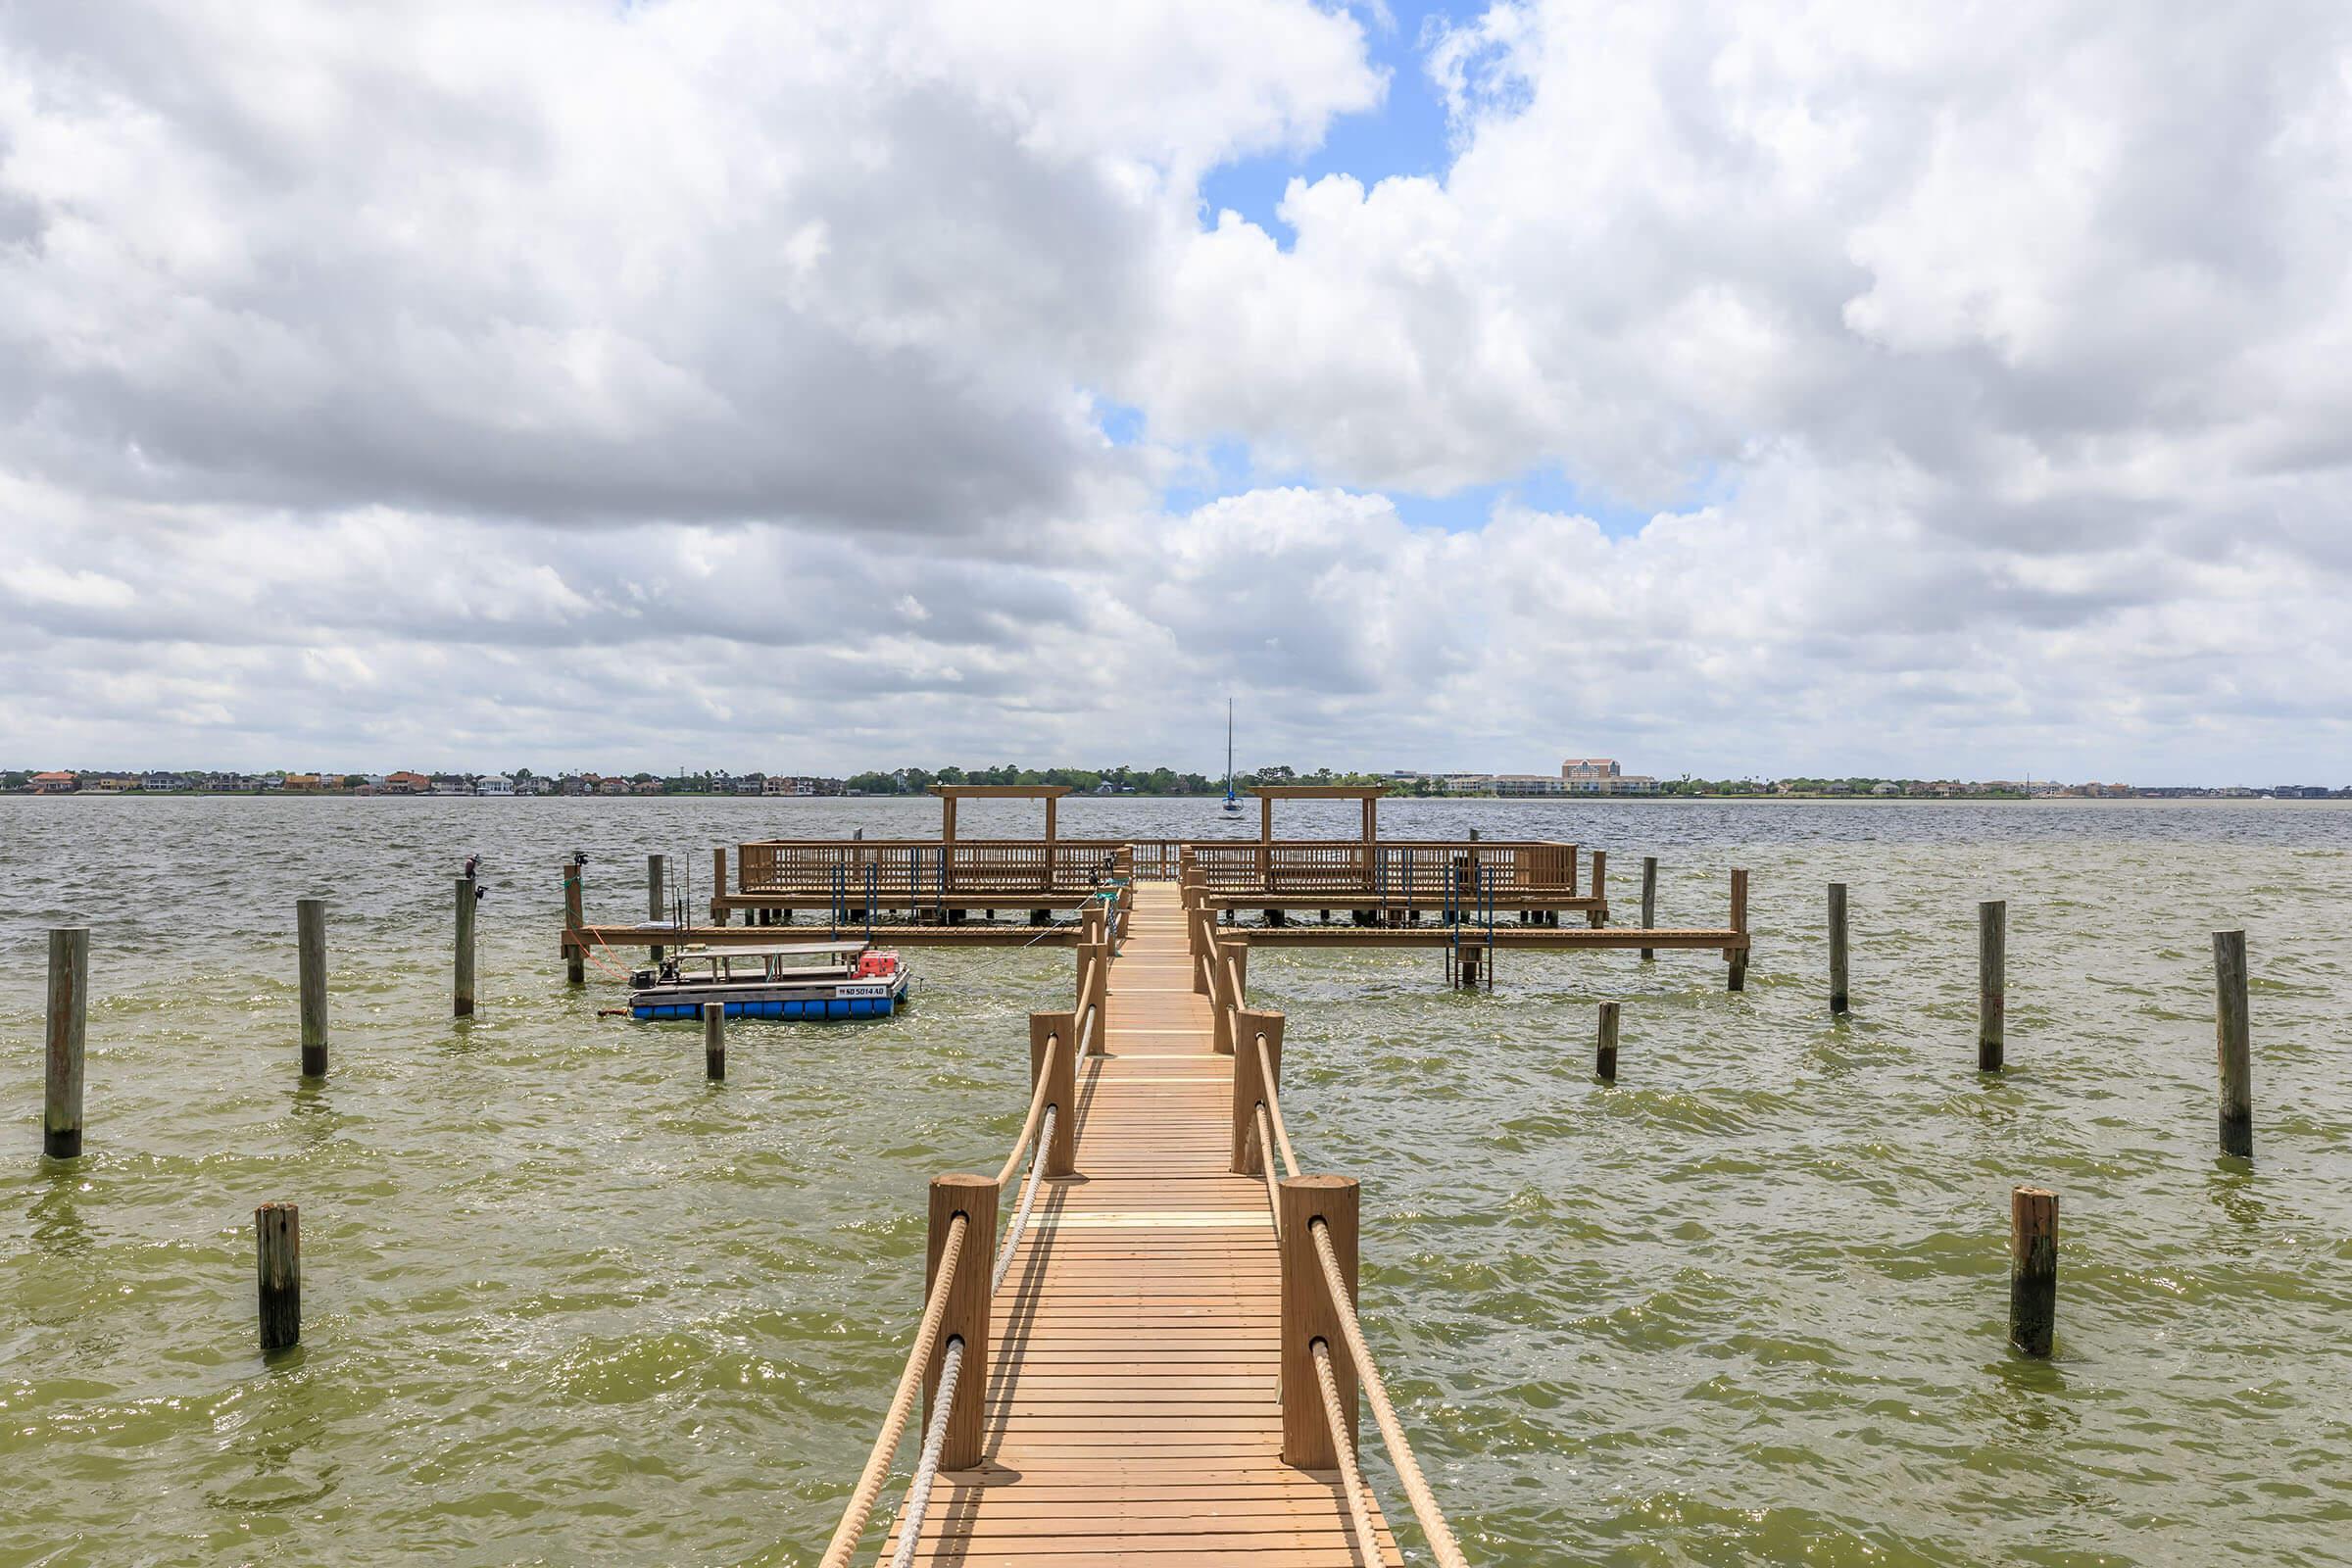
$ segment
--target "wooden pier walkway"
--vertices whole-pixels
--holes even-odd
[[[1401,1560],[1375,1509],[1378,1557],[1360,1553],[1338,1472],[1286,1465],[1279,1395],[1281,1261],[1263,1179],[1231,1171],[1234,1056],[1214,1053],[1212,1002],[1197,992],[1185,911],[1172,882],[1138,886],[1124,949],[1109,964],[1106,1031],[1077,1082],[1076,1177],[1046,1182],[992,1303],[981,1465],[940,1473],[911,1560],[975,1567],[1044,1562],[1327,1568]],[[892,1561],[900,1545],[895,1529],[881,1560]]]

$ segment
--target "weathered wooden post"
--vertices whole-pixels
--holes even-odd
[[[2051,1351],[2055,1313],[2057,1196],[2048,1190],[2018,1185],[2012,1195],[2010,1339],[2026,1354],[2046,1357]]]
[[[989,1321],[996,1250],[999,1192],[994,1177],[969,1174],[936,1176],[930,1184],[925,1299],[936,1282],[953,1218],[961,1213],[967,1219],[938,1338],[924,1375],[926,1410],[936,1401],[942,1361],[950,1342],[962,1341],[962,1359],[946,1425],[939,1467],[950,1470],[970,1468],[981,1459],[984,1398],[989,1377]]]
[[[722,1082],[726,1076],[725,1055],[725,1007],[723,1003],[710,1002],[702,1004],[701,1013],[706,1058],[707,1079],[711,1082]]]
[[[1604,1002],[1598,1004],[1595,1062],[1595,1072],[1603,1081],[1613,1082],[1616,1075],[1620,1018],[1620,1003]]]
[[[300,1069],[303,1078],[323,1077],[327,1070],[328,1039],[324,900],[316,897],[297,900]]]
[[[2250,1069],[2249,977],[2244,930],[2214,932],[2213,938],[2217,994],[2217,1052],[2220,1079],[2220,1144],[2224,1154],[2249,1158],[2253,1155]]]
[[[1742,867],[1731,872],[1731,926],[1743,940],[1747,934],[1748,871]],[[1743,992],[1750,950],[1742,940],[1741,945],[1728,952],[1729,965],[1727,988],[1733,992]]]
[[[1256,1107],[1261,1101],[1271,1102],[1279,1083],[1285,1014],[1273,1010],[1243,1009],[1237,1017],[1237,1044],[1232,1084],[1232,1171],[1238,1174],[1259,1175],[1276,1156],[1274,1151],[1261,1148],[1255,1136]],[[1265,1048],[1264,1067],[1272,1069],[1273,1079],[1269,1081],[1262,1072],[1257,1044],[1262,1037]]]
[[[1081,1016],[1076,1010],[1037,1012],[1030,1014],[1030,1052],[1032,1095],[1043,1077],[1047,1082],[1044,1103],[1056,1109],[1054,1129],[1039,1156],[1045,1178],[1065,1177],[1075,1173],[1076,1057]],[[1046,1059],[1051,1046],[1053,1061]]]
[[[478,899],[477,883],[472,875],[460,875],[455,880],[455,909],[454,1016],[466,1017],[473,1013],[475,1004],[475,915]]]
[[[566,982],[574,987],[585,983],[585,946],[582,930],[584,925],[583,895],[584,856],[575,854],[564,863],[564,884],[565,927],[564,947],[566,962]]]
[[[54,928],[50,931],[47,993],[43,1153],[53,1158],[74,1158],[82,1152],[87,985],[88,930],[84,927]]]
[[[1848,963],[1847,886],[1841,882],[1828,885],[1830,997],[1830,1009],[1833,1015],[1842,1015],[1848,1011]]]
[[[2004,1066],[2005,1039],[2005,901],[1986,901],[1980,904],[1980,1071],[1999,1070]]]
[[[259,1333],[262,1350],[272,1351],[298,1344],[301,1326],[301,1283],[298,1204],[288,1202],[265,1202],[255,1209]]]
[[[1094,1039],[1098,1050],[1106,1044],[1108,1026],[1107,1004],[1111,947],[1107,940],[1101,940],[1082,951],[1082,967],[1087,977],[1086,991],[1079,999],[1080,1008],[1092,1006],[1095,1012]],[[1083,961],[1090,956],[1091,964]]]
[[[665,887],[666,879],[666,856],[662,854],[649,854],[647,859],[648,921],[660,922],[666,918]],[[663,956],[663,947],[655,944],[650,951],[650,960],[658,964]]]
[[[727,851],[723,845],[712,849],[712,900],[711,916],[713,923],[722,926],[729,923],[729,911],[719,901],[727,895]]]
[[[1604,850],[1596,850],[1592,852],[1592,896],[1606,903],[1606,889],[1607,856]],[[1589,925],[1595,928],[1601,927],[1605,922],[1605,908],[1595,907],[1588,911]]]
[[[1642,924],[1644,929],[1656,929],[1657,857],[1645,856],[1642,862]],[[1644,948],[1639,951],[1642,961],[1655,961],[1655,949]]]
[[[1312,1235],[1317,1220],[1327,1229],[1350,1305],[1356,1299],[1358,1277],[1358,1185],[1354,1178],[1330,1175],[1300,1175],[1279,1183],[1280,1342],[1279,1388],[1283,1421],[1282,1458],[1286,1464],[1304,1469],[1329,1469],[1337,1465],[1336,1447],[1319,1390],[1312,1346],[1321,1340],[1328,1348],[1350,1446],[1353,1449],[1358,1381]]]

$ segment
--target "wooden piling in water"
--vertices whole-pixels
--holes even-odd
[[[1592,878],[1591,897],[1605,901],[1606,889],[1607,855],[1605,851],[1595,849],[1592,857]],[[1597,928],[1604,924],[1604,911],[1596,906],[1588,912],[1590,926]]]
[[[1244,1008],[1237,1014],[1232,1107],[1232,1171],[1237,1174],[1259,1175],[1277,1155],[1274,1151],[1262,1148],[1256,1136],[1256,1105],[1262,1101],[1272,1102],[1279,1085],[1285,1017],[1280,1011]],[[1273,1071],[1271,1082],[1263,1075],[1256,1046],[1261,1037],[1266,1047],[1264,1065]]]
[[[2251,1108],[2249,982],[2244,930],[2214,932],[2213,937],[2217,996],[2216,1034],[2220,1088],[2220,1148],[2225,1154],[2251,1159],[2254,1151]]]
[[[1748,871],[1740,867],[1731,872],[1731,928],[1744,937],[1747,928]],[[1730,951],[1727,989],[1733,992],[1742,992],[1749,956],[1747,948],[1743,946]]]
[[[269,1352],[298,1344],[301,1330],[301,1283],[298,1204],[288,1202],[266,1202],[255,1209],[259,1336],[262,1349]]]
[[[1644,929],[1655,929],[1656,919],[1657,857],[1645,856],[1642,862],[1642,924]],[[1641,961],[1655,961],[1655,949],[1644,948],[1639,951]]]
[[[2055,1312],[2057,1196],[2048,1190],[2019,1185],[2012,1193],[2010,1338],[2019,1349],[2030,1355],[2046,1357],[2051,1353]]]
[[[1598,1006],[1595,1060],[1595,1072],[1604,1082],[1613,1082],[1616,1075],[1620,1019],[1620,1003],[1603,1001]]]
[[[727,894],[727,851],[723,845],[712,849],[712,916],[715,923],[721,925],[729,923],[729,911],[715,902]]]
[[[723,1003],[703,1003],[701,1010],[706,1058],[707,1080],[713,1082],[723,1081],[726,1075],[725,1056],[725,1008]]]
[[[1848,969],[1847,886],[1841,882],[1828,885],[1830,1009],[1833,1015],[1842,1015],[1848,1011]]]
[[[1320,1396],[1312,1346],[1319,1339],[1327,1344],[1352,1448],[1357,1398],[1357,1375],[1344,1337],[1339,1312],[1318,1257],[1310,1226],[1319,1218],[1327,1227],[1350,1305],[1355,1301],[1358,1282],[1358,1185],[1354,1178],[1332,1175],[1300,1175],[1279,1183],[1280,1334],[1279,1388],[1283,1426],[1281,1455],[1285,1463],[1303,1469],[1330,1469],[1337,1465],[1336,1447]]]
[[[455,950],[453,1014],[458,1017],[471,1017],[475,1006],[475,915],[478,903],[478,889],[475,879],[468,874],[455,878]]]
[[[989,1379],[989,1323],[997,1242],[999,1190],[993,1177],[969,1174],[936,1176],[930,1185],[925,1299],[937,1278],[950,1225],[957,1212],[966,1215],[966,1226],[939,1332],[924,1377],[926,1411],[935,1403],[945,1350],[952,1341],[962,1340],[962,1360],[946,1425],[939,1466],[946,1470],[968,1469],[981,1460],[985,1392]]]
[[[1985,901],[1980,904],[1980,1071],[2001,1070],[2005,1060],[2005,901]]]
[[[583,902],[584,859],[576,855],[564,860],[563,873],[565,922],[564,945],[567,984],[577,986],[585,984],[585,951]]]
[[[84,1054],[86,1032],[88,930],[82,926],[51,929],[48,960],[44,1106],[44,1154],[56,1158],[74,1158],[81,1154],[83,1142]]]
[[[325,1076],[328,1057],[328,1023],[326,990],[326,947],[323,898],[297,899],[300,1074],[308,1079]]]
[[[650,921],[661,922],[667,917],[665,894],[666,876],[666,856],[662,854],[649,854],[647,859],[648,917]],[[658,964],[662,960],[664,949],[660,945],[654,945],[650,950],[650,960]],[[718,853],[723,858],[724,851],[722,847]]]

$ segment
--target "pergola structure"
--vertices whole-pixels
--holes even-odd
[[[1257,785],[1250,791],[1261,801],[1261,825],[1260,842],[1270,844],[1273,840],[1273,821],[1274,802],[1278,799],[1356,799],[1362,803],[1362,840],[1368,844],[1377,840],[1377,803],[1387,792],[1383,785],[1309,784],[1305,785]]]
[[[964,799],[1036,799],[1045,802],[1044,840],[1051,845],[1056,839],[1056,805],[1059,798],[1071,793],[1071,787],[1047,785],[962,785],[932,784],[928,791],[942,800],[942,843],[955,843],[957,801]]]

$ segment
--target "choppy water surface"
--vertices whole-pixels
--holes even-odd
[[[1366,1314],[1424,1461],[1477,1563],[2352,1563],[2351,810],[2339,807],[1389,804],[1390,834],[1564,837],[1611,851],[1622,914],[1642,854],[1663,858],[1663,922],[1721,923],[1730,867],[1751,867],[1757,950],[1746,994],[1729,997],[1714,955],[1504,956],[1493,995],[1447,995],[1438,953],[1260,955],[1254,994],[1289,1012],[1286,1108],[1307,1163],[1363,1178]],[[695,1031],[599,1018],[612,986],[566,992],[556,951],[562,852],[586,849],[592,915],[641,911],[644,853],[664,850],[702,884],[711,844],[770,835],[931,832],[926,802],[14,801],[0,803],[0,1529],[1,1563],[813,1563],[889,1396],[918,1299],[924,1181],[938,1170],[994,1168],[1017,1129],[1026,1082],[1025,1011],[1067,998],[1067,955],[924,951],[919,1005],[887,1026],[736,1029],[727,1085],[705,1086]],[[75,920],[93,926],[87,1156],[56,1166],[38,1156],[44,929]],[[2257,1166],[2215,1157],[2209,932],[2244,925],[2255,970]],[[2025,1180],[2062,1194],[2059,1353],[2037,1364],[2005,1348],[2007,1190]],[[302,1203],[306,1343],[267,1363],[253,1346],[251,1208],[270,1198]],[[322,1087],[297,1081],[293,903],[329,894],[334,1070]],[[2010,1070],[1974,1072],[1974,905],[2010,900]],[[448,1019],[450,878],[465,852],[485,856],[479,1017]],[[1167,836],[1230,832],[1204,801],[1070,803],[1064,832]],[[1827,1020],[1822,884],[1853,886],[1855,1014]],[[1618,1084],[1589,1074],[1592,1002],[1626,1004]],[[1028,810],[966,805],[963,833],[1034,832]],[[1298,830],[1348,833],[1348,812],[1305,809]]]

